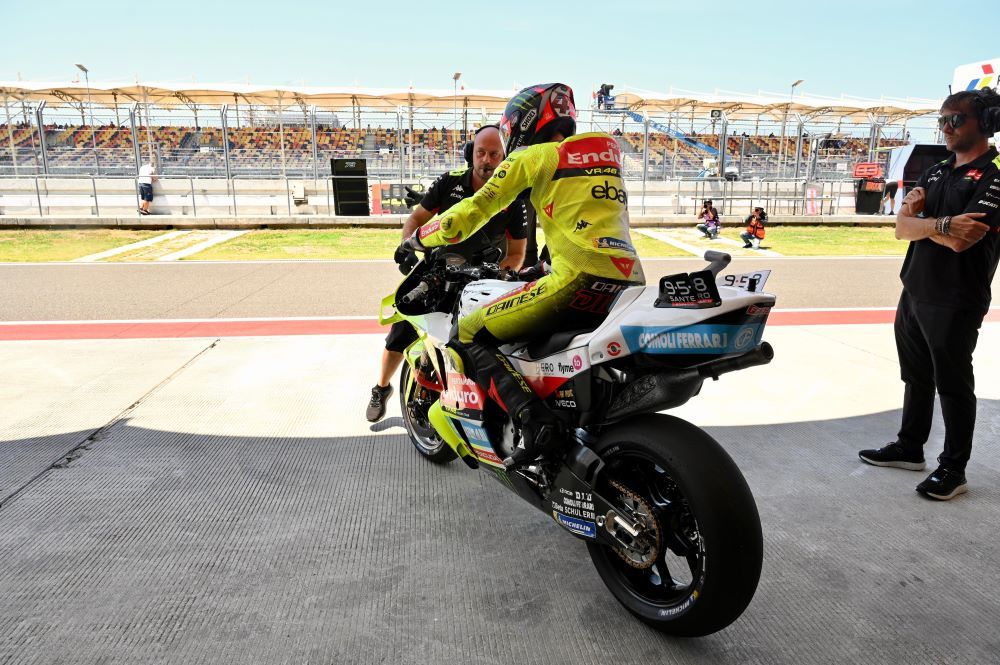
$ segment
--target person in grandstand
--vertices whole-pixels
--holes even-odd
[[[717,238],[721,229],[720,219],[717,210],[714,208],[712,200],[704,200],[702,209],[696,217],[704,222],[695,226],[706,238],[711,239]]]
[[[607,133],[576,134],[576,109],[572,90],[566,84],[556,83],[525,87],[507,103],[500,125],[508,156],[482,189],[424,226],[404,242],[403,246],[420,250],[464,242],[492,216],[530,187],[530,199],[546,238],[551,258],[551,272],[461,318],[451,344],[463,361],[465,372],[510,415],[523,434],[516,450],[504,463],[508,468],[522,466],[551,449],[564,436],[558,420],[497,348],[505,343],[546,337],[561,331],[594,329],[606,318],[615,295],[629,286],[645,284],[643,269],[629,236],[628,195],[622,179],[622,156],[617,142]]]
[[[157,181],[155,160],[151,158],[139,168],[137,181],[139,189],[139,195],[141,202],[138,211],[141,215],[147,215],[151,214],[149,209],[153,198],[153,183]]]
[[[859,451],[860,460],[873,465],[920,471],[925,468],[923,448],[930,434],[936,390],[940,400],[944,426],[944,446],[935,471],[916,487],[917,492],[931,499],[947,500],[967,491],[965,470],[971,454],[976,413],[972,359],[980,328],[991,301],[991,285],[1000,259],[1000,154],[987,142],[1000,128],[1000,95],[989,89],[955,92],[944,100],[938,122],[952,156],[928,169],[904,198],[896,222],[896,238],[910,241],[900,275],[903,285],[894,327],[901,377],[905,386],[900,430],[895,441],[881,448]]]
[[[469,157],[470,167],[444,173],[431,185],[404,224],[402,233],[404,240],[436,214],[444,212],[460,201],[472,195],[486,183],[504,157],[504,151],[498,128],[494,125],[486,125],[477,130]],[[517,271],[523,262],[526,245],[526,211],[522,201],[516,201],[494,214],[487,225],[455,252],[472,259],[489,247],[501,247],[506,237],[506,254],[500,264],[501,269]],[[371,422],[381,421],[386,411],[386,404],[392,393],[391,379],[401,365],[404,350],[418,338],[415,330],[408,322],[400,321],[391,327],[385,341],[378,382],[371,390],[371,397],[366,410],[366,419]],[[416,262],[416,256],[410,251],[397,251],[395,259],[405,275]]]

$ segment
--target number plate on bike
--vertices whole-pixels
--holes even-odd
[[[691,273],[682,273],[661,277],[659,284],[659,296],[653,305],[658,308],[684,308],[697,309],[721,306],[721,300],[712,272],[707,270]]]
[[[728,274],[720,276],[716,279],[716,285],[730,286],[739,289],[753,292],[762,291],[771,271],[766,269],[750,273],[738,274]]]

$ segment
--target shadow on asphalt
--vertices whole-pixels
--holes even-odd
[[[969,469],[970,493],[946,504],[921,500],[912,489],[924,474],[865,466],[855,457],[858,449],[890,440],[898,425],[898,410],[828,421],[708,428],[742,467],[759,505],[765,540],[765,565],[757,594],[744,616],[726,630],[699,640],[674,639],[654,632],[628,615],[607,592],[590,564],[585,546],[488,477],[456,463],[440,468],[421,459],[402,434],[317,438],[239,437],[144,429],[121,420],[82,448],[91,431],[0,443],[1,496],[13,495],[0,509],[0,662],[192,662],[594,663],[989,662],[1000,649],[994,622],[1000,611],[1000,557],[993,534],[978,525],[1000,523],[1000,452],[990,439],[1000,421],[1000,401],[980,400],[980,440]],[[371,429],[385,432],[403,423],[391,417]]]

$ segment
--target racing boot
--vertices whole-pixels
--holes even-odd
[[[511,455],[503,460],[504,467],[509,470],[528,465],[539,457],[555,448],[561,440],[561,424],[557,417],[543,404],[539,402],[533,402],[519,411],[516,418],[521,434],[520,442]]]

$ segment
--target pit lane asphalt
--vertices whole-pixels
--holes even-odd
[[[272,317],[376,316],[379,300],[397,286],[401,276],[390,261],[309,261],[305,262],[196,262],[97,264],[56,263],[42,264],[0,264],[0,321],[95,320]],[[726,272],[735,273],[768,268],[773,272],[765,290],[778,295],[777,308],[895,307],[901,287],[898,277],[902,257],[828,258],[753,257],[735,258]],[[662,275],[702,268],[706,264],[698,259],[643,259],[648,284]]]
[[[0,341],[0,664],[147,663],[192,664],[354,663],[599,665],[884,663],[894,665],[997,662],[1000,570],[995,526],[1000,520],[1000,363],[1000,323],[985,323],[976,360],[979,413],[967,495],[943,504],[922,500],[912,489],[926,474],[864,466],[855,451],[887,440],[898,427],[901,396],[891,325],[769,326],[766,336],[778,352],[772,365],[727,375],[673,413],[703,427],[726,447],[745,475],[759,507],[765,540],[764,572],[754,600],[742,618],[720,633],[697,640],[672,639],[649,630],[619,607],[597,578],[582,544],[488,478],[457,463],[440,468],[418,457],[406,439],[395,398],[384,421],[372,426],[361,418],[382,345],[382,334]],[[9,320],[372,315],[376,301],[399,280],[391,263],[183,264],[0,266],[0,317]],[[898,294],[897,259],[771,259],[733,261],[732,272],[771,266],[776,271],[767,287],[784,307],[892,306]],[[701,261],[646,262],[648,277],[701,267]],[[943,435],[937,415],[926,455],[932,466]]]

